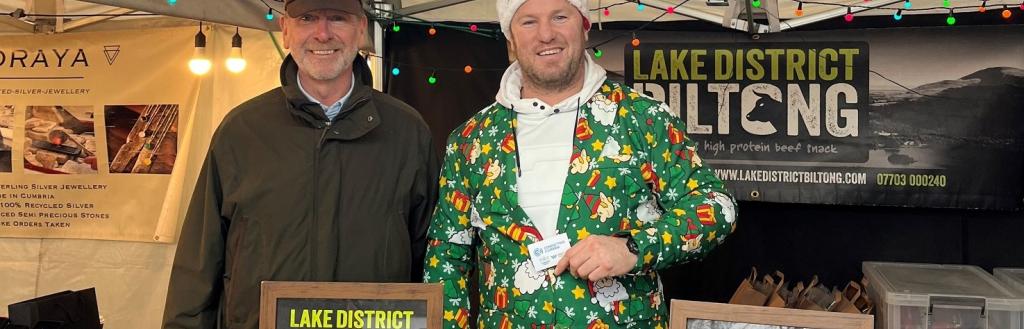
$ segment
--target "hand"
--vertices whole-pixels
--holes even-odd
[[[574,277],[595,281],[609,277],[619,276],[630,272],[634,267],[637,261],[637,255],[632,254],[626,246],[626,239],[616,237],[591,235],[570,248],[555,267],[555,275],[559,275],[568,268]]]

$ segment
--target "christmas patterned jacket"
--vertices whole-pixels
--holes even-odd
[[[444,283],[444,328],[467,328],[474,317],[470,312],[468,281],[473,270],[479,270],[480,313],[477,319],[477,328],[666,328],[667,317],[661,282],[656,271],[691,260],[701,259],[735,229],[736,209],[733,199],[695,151],[695,144],[686,136],[684,123],[670,114],[664,104],[607,80],[596,94],[580,106],[575,128],[575,138],[557,220],[557,232],[565,232],[573,244],[591,235],[632,236],[639,247],[638,261],[630,274],[592,282],[571,276],[568,271],[556,277],[534,268],[526,246],[543,238],[517,202],[517,160],[514,112],[495,102],[452,132],[447,142],[445,163],[440,176],[440,198],[429,232],[424,281]]]

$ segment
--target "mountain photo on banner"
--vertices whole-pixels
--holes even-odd
[[[871,121],[878,151],[884,152],[884,161],[891,165],[904,166],[919,165],[932,168],[943,168],[960,164],[968,165],[984,158],[987,152],[978,152],[987,149],[1006,149],[1019,152],[1021,132],[1018,126],[998,123],[1021,122],[1024,115],[1024,69],[1012,67],[989,67],[961,77],[935,81],[915,87],[912,91],[897,89],[891,90],[871,89],[872,104]],[[873,157],[873,161],[882,161]]]

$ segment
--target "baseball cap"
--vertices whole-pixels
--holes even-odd
[[[310,11],[324,9],[330,9],[342,11],[357,15],[364,15],[361,0],[285,0],[285,10],[289,17],[298,17]]]

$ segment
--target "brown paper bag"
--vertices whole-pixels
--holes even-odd
[[[811,283],[799,294],[794,308],[821,311],[829,311],[835,304],[835,299],[830,290],[818,284],[818,278],[815,274],[812,278]]]
[[[837,291],[834,292],[839,296],[837,304],[833,311],[847,313],[861,313],[861,310],[853,303],[866,294],[858,283],[850,281],[841,293]]]
[[[768,300],[765,305],[769,307],[776,307],[783,308],[786,304],[786,300],[780,295],[780,290],[786,286],[785,277],[783,273],[779,271],[775,271],[775,274],[777,282],[774,288],[769,296]]]
[[[730,299],[729,303],[732,304],[763,306],[768,299],[769,295],[775,286],[767,287],[765,283],[757,280],[757,269],[753,267],[750,276],[742,281]]]
[[[797,282],[792,290],[784,287],[779,290],[779,296],[783,299],[785,308],[794,308],[797,302],[799,296],[805,288],[803,282]]]

